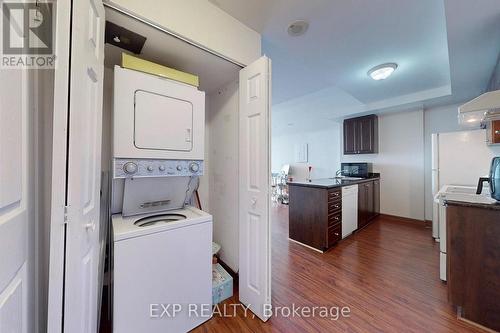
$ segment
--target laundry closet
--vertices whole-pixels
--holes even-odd
[[[207,244],[211,231],[213,240],[221,246],[219,257],[232,271],[239,273],[239,299],[263,320],[267,319],[263,311],[264,304],[270,304],[270,224],[269,220],[270,134],[270,60],[263,57],[247,67],[174,36],[160,26],[113,6],[107,6],[106,11],[106,31],[102,139],[102,170],[109,182],[109,224],[108,233],[110,266],[103,283],[109,285],[107,291],[113,291],[112,285],[121,279],[117,274],[129,276],[138,270],[144,270],[144,274],[155,274],[149,268],[157,262],[181,266],[162,268],[183,271],[196,275],[205,274],[205,270],[197,271],[189,267],[199,261],[210,261],[211,252],[194,256],[182,264],[183,252],[195,252],[201,243]],[[171,214],[186,217],[186,212],[178,210],[191,206],[199,206],[188,211],[188,218],[202,221],[199,228],[173,235],[170,240],[171,247],[162,247],[168,239],[157,241],[145,240],[140,249],[134,248],[119,252],[117,232],[126,216]],[[193,75],[199,78],[199,87],[122,67],[123,53]],[[203,293],[196,281],[186,276],[185,286],[193,295]],[[108,292],[113,306],[113,300],[129,304],[134,298],[115,295],[121,291],[115,287],[114,293]],[[164,98],[161,88],[165,83],[165,91],[175,91],[173,98]],[[157,112],[164,109],[182,110],[166,116]],[[145,255],[133,263],[133,252]],[[120,309],[124,321],[128,315],[126,307]],[[177,256],[178,260],[162,260],[167,256]],[[185,198],[174,194],[170,192],[185,193]],[[133,234],[134,241],[145,232],[139,231],[139,236]],[[209,225],[207,217],[209,213],[212,217]],[[144,223],[152,223],[147,216]],[[121,270],[128,265],[129,272]],[[146,246],[151,251],[142,251]]]

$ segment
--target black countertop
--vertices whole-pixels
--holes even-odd
[[[322,188],[327,189],[340,187],[353,185],[375,180],[380,178],[380,174],[374,173],[367,178],[356,180],[350,180],[335,178],[331,178],[315,179],[308,181],[293,181],[286,183],[290,186],[298,186],[309,187]]]
[[[469,202],[450,200],[444,200],[445,205],[464,207],[480,208],[483,209],[496,210],[500,212],[500,202],[490,204],[486,203],[481,203]]]

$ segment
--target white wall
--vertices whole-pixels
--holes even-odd
[[[207,109],[206,116],[208,140],[205,144],[205,174],[200,181],[200,193],[203,209],[213,215],[213,240],[221,245],[220,258],[226,264],[236,273],[239,268],[239,230],[238,226],[239,218],[239,161],[238,157],[239,151],[239,118],[238,114],[239,102],[239,81],[235,81],[207,96]]]
[[[424,114],[422,109],[415,111],[379,115],[379,153],[366,155],[342,155],[341,160],[345,162],[373,162],[373,170],[381,174],[381,213],[415,219],[423,220],[425,216],[424,211]]]
[[[261,35],[234,18],[207,0],[140,0],[112,0],[107,2],[118,6],[139,16],[147,19],[187,39],[195,42],[207,48],[245,65],[249,64],[261,56]]]
[[[425,169],[425,188],[424,192],[425,200],[425,220],[432,220],[432,205],[433,201],[432,190],[431,165],[432,161],[431,156],[432,149],[431,148],[431,136],[433,133],[437,133],[457,131],[461,130],[461,129],[458,123],[458,106],[461,104],[450,105],[436,108],[426,109],[424,113],[424,153]]]
[[[311,175],[311,179],[326,178],[335,176],[336,171],[340,169],[340,124],[333,122],[330,128],[315,131],[297,132],[292,129],[288,133],[277,135],[272,137],[272,172],[279,172],[281,168],[284,164],[290,164],[291,168],[290,175],[297,180],[308,178],[308,165],[313,167]],[[308,163],[295,163],[295,145],[308,143]]]

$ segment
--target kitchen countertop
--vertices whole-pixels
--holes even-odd
[[[370,177],[357,180],[350,180],[331,178],[314,179],[309,181],[296,181],[286,182],[290,186],[298,186],[309,187],[322,188],[327,189],[340,187],[353,185],[367,182],[376,179],[380,179],[380,174],[376,173],[368,175]]]
[[[479,208],[484,209],[495,210],[500,211],[500,202],[490,204],[484,203],[469,202],[450,200],[444,200],[445,205],[464,207]]]

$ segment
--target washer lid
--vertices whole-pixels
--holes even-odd
[[[133,224],[139,227],[144,227],[173,222],[186,219],[186,216],[182,214],[166,214],[162,215],[159,215],[146,217],[138,220]]]
[[[177,177],[154,177],[126,178],[123,193],[123,198],[122,215],[129,216],[150,213],[162,214],[160,212],[183,208],[185,201],[191,194],[190,189],[190,177],[183,176]]]

